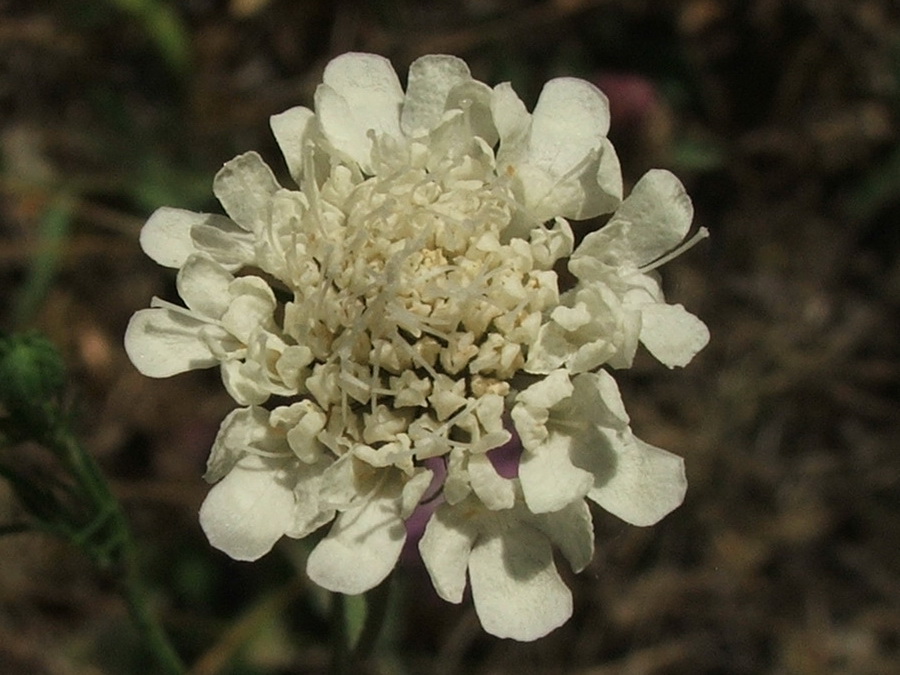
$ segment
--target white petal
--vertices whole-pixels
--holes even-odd
[[[471,485],[467,465],[467,452],[461,447],[457,447],[450,451],[447,466],[447,475],[444,482],[443,495],[449,504],[456,504],[464,500],[471,492]]]
[[[641,329],[642,312],[627,309],[622,311],[621,320],[621,335],[616,345],[617,351],[608,357],[609,366],[616,369],[625,369],[631,367],[636,353]]]
[[[205,499],[200,510],[200,523],[211,544],[236,560],[252,561],[269,552],[275,543],[292,524],[294,501],[293,492],[284,472],[279,466],[254,455],[248,455],[238,462],[225,478],[215,485]]]
[[[589,324],[594,318],[585,303],[578,301],[573,307],[559,306],[554,309],[551,314],[552,320],[563,328],[567,332],[573,332]]]
[[[320,498],[326,503],[336,508],[347,509],[361,491],[357,485],[354,467],[354,459],[352,453],[345,453],[328,467],[324,474]]]
[[[559,510],[569,504],[584,497],[593,485],[594,480],[591,473],[572,465],[571,450],[577,430],[563,430],[551,430],[549,437],[543,442],[524,452],[519,467],[519,477],[526,503],[533,513],[545,513]]]
[[[512,507],[515,500],[514,482],[499,475],[486,454],[470,455],[468,463],[469,478],[473,490],[488,509],[493,510],[508,509]]]
[[[609,128],[609,108],[606,96],[592,84],[580,79],[564,77],[551,80],[545,84],[534,110],[530,135],[528,163],[541,168],[551,175],[558,177],[565,175],[585,157],[589,151],[598,149]]]
[[[537,166],[523,163],[518,169],[518,174],[521,180],[525,203],[534,221],[541,222],[560,216],[580,220],[597,215],[586,211],[588,195],[594,188],[592,184],[597,162],[596,157],[585,157],[584,162],[572,175],[561,178]]]
[[[613,212],[621,203],[623,198],[623,183],[621,167],[616,151],[611,141],[604,137],[600,145],[601,150],[595,183],[599,190],[594,188],[586,189],[586,200],[582,210],[586,213],[591,213],[596,215]]]
[[[700,350],[704,348],[709,341],[710,335],[707,326],[698,318],[684,309],[682,305],[669,305],[660,303],[641,306],[642,325],[640,335],[640,340],[652,355],[669,368],[687,365]]]
[[[469,555],[476,538],[476,532],[465,518],[465,512],[469,507],[467,502],[453,507],[445,503],[439,507],[428,522],[423,536],[419,543],[419,550],[424,564],[431,578],[435,590],[442,599],[454,603],[461,603],[466,583],[466,570],[468,565]]]
[[[530,409],[548,409],[572,395],[573,386],[565,369],[559,369],[550,373],[544,378],[533,384],[518,394],[516,398],[517,407],[521,405]]]
[[[580,345],[575,355],[567,361],[567,365],[571,373],[581,373],[596,368],[610,360],[616,352],[616,348],[614,344],[603,339],[598,339]]]
[[[375,587],[385,579],[394,567],[406,538],[406,532],[398,511],[398,495],[390,492],[375,496],[363,503],[340,514],[326,537],[317,545],[308,558],[307,573],[311,580],[327,590],[353,595],[363,593]]]
[[[593,485],[594,479],[591,473],[573,464],[573,453],[590,440],[581,437],[590,436],[596,406],[587,403],[581,406],[582,393],[570,400],[576,390],[565,369],[554,371],[519,394],[511,414],[524,448],[519,467],[519,476],[525,501],[533,513],[556,511],[583,497]]]
[[[217,319],[225,312],[231,299],[229,292],[229,285],[234,279],[233,275],[207,255],[197,254],[188,258],[177,275],[176,284],[178,292],[188,308],[210,318]]]
[[[389,61],[383,57],[372,54],[348,53],[334,59],[327,65],[323,75],[323,84],[318,87],[315,96],[316,111],[323,132],[334,147],[354,160],[365,170],[370,168],[371,150],[370,130],[393,137],[400,137],[399,115],[403,97],[402,88],[395,72]]]
[[[419,468],[416,472],[404,485],[402,490],[400,506],[400,516],[404,519],[409,518],[413,512],[418,506],[423,496],[430,486],[434,477],[434,473],[430,469]]]
[[[253,234],[243,229],[230,219],[223,216],[208,216],[206,220],[194,224],[191,229],[191,238],[197,250],[207,253],[225,268],[230,271],[234,271],[246,266],[255,264],[256,255]]]
[[[414,61],[409,68],[406,98],[403,103],[400,121],[402,131],[410,136],[417,132],[429,132],[438,125],[445,110],[449,92],[456,86],[472,78],[469,69],[464,61],[456,57],[447,55],[426,55]]]
[[[318,461],[323,455],[324,447],[317,437],[327,423],[327,416],[315,403],[309,400],[303,400],[286,407],[279,407],[272,411],[272,419],[289,427],[285,437],[290,448],[301,461],[307,464],[312,464]]]
[[[270,126],[287,164],[289,172],[299,185],[303,172],[303,157],[304,147],[316,128],[315,114],[307,108],[301,106],[297,106],[275,115],[270,118]]]
[[[312,352],[306,345],[286,345],[275,363],[275,369],[278,375],[286,385],[298,390],[303,389],[303,381],[310,375],[309,365],[314,359]]]
[[[285,532],[286,536],[293,538],[303,538],[334,518],[335,511],[323,504],[319,498],[320,489],[324,472],[331,463],[330,458],[324,457],[314,464],[304,464],[298,467],[294,476],[296,483],[294,490],[294,508],[291,527]]]
[[[258,232],[268,220],[271,198],[280,187],[271,170],[256,152],[247,152],[227,162],[214,178],[213,189],[215,195],[227,213],[239,226],[248,231]]]
[[[158,264],[173,268],[179,268],[190,255],[197,252],[191,238],[191,228],[196,224],[203,223],[212,216],[174,208],[163,207],[156,210],[142,227],[140,234],[140,244],[145,253]]]
[[[274,293],[266,281],[259,277],[251,276],[244,276],[234,280],[229,289],[231,300],[228,308],[221,316],[221,325],[233,335],[246,344],[250,342],[255,332],[261,327],[265,329],[271,326],[272,317],[277,305]]]
[[[531,118],[524,104],[512,88],[511,84],[507,82],[494,87],[491,100],[491,109],[494,122],[500,137],[500,145],[497,156],[498,166],[516,161],[525,150],[524,146],[531,123]],[[502,171],[507,171],[506,167],[502,167]]]
[[[359,53],[349,53],[338,57],[329,62],[323,74],[323,83],[334,89],[341,97],[345,99],[355,113],[367,121],[367,128],[393,136],[399,136],[399,112],[404,96],[399,80],[389,60],[379,55]]]
[[[569,340],[565,331],[553,321],[549,321],[540,327],[537,340],[529,347],[527,360],[524,367],[525,372],[536,374],[549,373],[560,366],[577,353],[577,346]]]
[[[597,471],[598,483],[587,496],[612,514],[633,525],[644,526],[653,525],[683,502],[687,485],[682,458],[669,452],[646,443],[630,434],[620,434],[606,433],[607,437],[615,450],[613,464],[604,472]]]
[[[572,595],[560,577],[554,564],[551,547],[544,535],[529,527],[514,525],[510,528],[497,527],[497,531],[479,539],[469,556],[469,572],[476,611],[485,631],[498,637],[529,641],[542,637],[568,620],[572,613]]]
[[[580,402],[583,408],[588,411],[594,424],[611,429],[622,430],[628,427],[630,420],[626,410],[615,378],[608,372],[603,369],[595,373],[585,373],[577,375],[573,380],[576,401]]]
[[[212,484],[223,478],[240,458],[247,453],[248,448],[263,448],[273,431],[268,423],[269,413],[265,409],[257,407],[235,409],[225,417],[221,424],[211,450],[204,479]]]
[[[613,237],[611,253],[618,264],[629,263],[637,267],[645,265],[667,253],[679,245],[688,233],[693,217],[693,206],[681,182],[670,171],[655,169],[647,172],[637,183],[607,224],[597,235],[607,230],[609,236]]]
[[[548,229],[542,225],[532,230],[529,240],[536,266],[542,269],[551,269],[557,260],[570,256],[574,246],[574,235],[568,221],[562,218],[555,218],[553,227]]]
[[[206,322],[184,313],[162,308],[141,309],[131,317],[125,333],[124,343],[127,354],[137,369],[146,376],[160,378],[167,377],[194,369],[207,368],[217,364],[218,360],[210,350],[206,342],[201,336],[201,330],[209,326]]]
[[[368,129],[364,123],[357,120],[346,100],[330,87],[321,83],[315,91],[315,105],[317,117],[324,136],[342,158],[356,163],[365,171],[371,171],[371,160],[372,142],[368,135]]]
[[[256,372],[243,361],[235,360],[228,360],[221,363],[220,372],[224,386],[229,395],[239,404],[244,406],[261,405],[267,401],[271,393],[256,376]]]
[[[590,510],[587,504],[583,499],[579,499],[560,510],[535,516],[532,521],[535,526],[549,538],[552,543],[560,549],[569,562],[574,572],[580,572],[585,568],[592,558],[594,549],[594,535]]]
[[[465,111],[471,135],[481,138],[489,149],[495,146],[499,137],[493,119],[491,111],[492,89],[485,84],[472,79],[457,84],[449,93],[447,99],[447,109],[457,108]],[[493,157],[492,149],[487,155]]]
[[[605,95],[587,81],[571,78],[558,78],[546,84],[535,108],[526,149],[510,159],[521,185],[516,187],[534,219],[540,222],[556,216],[584,219],[611,211],[621,201],[621,178],[618,174],[618,161],[610,143],[604,138],[609,126],[608,104]]]

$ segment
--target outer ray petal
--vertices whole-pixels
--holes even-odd
[[[331,462],[329,458],[323,458],[314,464],[303,464],[299,473],[294,490],[294,507],[291,527],[285,532],[286,536],[293,538],[303,538],[334,518],[335,511],[324,506],[319,498],[319,492],[322,482],[322,476]]]
[[[299,186],[303,174],[304,148],[317,127],[315,115],[310,109],[301,106],[297,106],[275,115],[270,118],[270,126],[287,164],[289,172]]]
[[[486,506],[492,510],[498,510],[511,508],[516,500],[512,481],[499,475],[487,455],[482,453],[470,455],[468,465],[469,476],[472,488]]]
[[[466,573],[470,553],[477,537],[477,531],[465,517],[464,507],[456,508],[444,503],[435,513],[428,522],[423,536],[419,543],[419,550],[434,587],[439,596],[445,600],[454,603],[461,603],[466,584]]]
[[[196,254],[188,258],[179,271],[176,282],[178,292],[188,308],[210,318],[218,319],[227,310],[229,299],[229,286],[234,279],[233,275],[207,255]]]
[[[519,477],[528,508],[534,513],[544,513],[556,511],[577,500],[581,500],[593,485],[593,476],[588,472],[573,465],[570,452],[575,439],[569,434],[551,431],[548,438],[542,443],[524,453],[519,468]]]
[[[584,499],[578,499],[560,510],[535,516],[532,523],[549,538],[551,542],[561,550],[576,573],[582,571],[588,564],[593,556],[594,548],[594,537],[591,514],[587,504]]]
[[[286,474],[281,464],[265,460],[257,455],[247,455],[239,461],[223,479],[212,488],[200,509],[200,523],[211,544],[236,560],[255,560],[266,554],[293,524],[294,494]]]
[[[371,54],[349,53],[332,60],[325,69],[323,80],[315,95],[316,111],[324,134],[335,148],[354,160],[365,170],[371,169],[371,140],[368,135],[369,131],[397,138],[401,136],[400,127],[400,110],[404,96],[399,80],[390,62],[383,57]]]
[[[439,123],[445,110],[449,93],[455,87],[472,78],[467,64],[457,57],[446,55],[426,55],[414,61],[409,70],[406,96],[403,102],[400,123],[403,133],[410,136],[417,132],[428,132],[435,128]]]
[[[513,163],[525,152],[525,145],[531,122],[531,118],[524,104],[513,89],[510,83],[506,82],[493,88],[491,100],[491,109],[494,123],[500,136],[500,145],[497,155],[497,164],[504,171],[508,171],[506,165]]]
[[[165,308],[151,308],[137,311],[129,321],[124,340],[125,349],[131,361],[140,372],[148,377],[163,378],[191,370],[211,367],[217,364],[218,360],[201,334],[202,329],[214,329],[207,322],[184,313]]]
[[[188,257],[197,251],[191,237],[191,230],[193,226],[217,217],[176,208],[162,207],[154,212],[143,226],[140,233],[140,244],[143,251],[158,264],[172,268],[179,268]]]
[[[221,423],[207,462],[207,468],[204,479],[213,484],[225,477],[241,457],[245,455],[249,449],[265,449],[271,435],[271,429],[268,424],[269,413],[264,408],[255,407],[239,408],[229,413]]]
[[[194,246],[198,250],[208,254],[225,269],[233,271],[256,263],[255,243],[253,235],[242,228],[233,221],[223,216],[209,216],[204,220],[193,224],[190,231],[190,236]]]
[[[572,614],[572,596],[556,570],[549,541],[537,531],[519,525],[509,529],[503,528],[479,539],[469,556],[469,572],[476,611],[485,631],[498,637],[527,641],[538,639],[566,622]]]
[[[597,473],[598,481],[587,496],[609,512],[634,525],[643,526],[653,525],[681,504],[684,498],[687,485],[682,458],[669,452],[646,443],[630,434],[607,433],[610,443],[615,449],[614,467],[607,474]]]
[[[588,256],[612,266],[629,265],[640,268],[674,249],[684,240],[693,219],[693,209],[690,199],[680,181],[670,171],[655,169],[647,172],[636,184],[606,225],[602,229],[587,236],[572,256],[576,262],[579,257]]]
[[[214,178],[213,189],[215,195],[233,221],[246,231],[259,232],[268,219],[271,197],[280,187],[272,171],[257,152],[247,152],[227,162]]]
[[[681,304],[673,305],[660,303],[641,306],[642,325],[640,340],[652,355],[669,368],[687,365],[699,351],[703,349],[709,341],[710,335],[706,324],[689,312]]]
[[[609,109],[607,97],[592,84],[580,79],[564,77],[551,80],[545,84],[533,112],[529,146],[528,162],[557,177],[565,175],[582,160],[590,150],[599,148],[609,129]]]
[[[317,584],[328,590],[349,594],[359,594],[371,589],[383,581],[395,566],[406,537],[406,532],[399,514],[399,495],[392,491],[385,494],[377,494],[340,514],[326,537],[316,546],[307,561],[307,575]]]

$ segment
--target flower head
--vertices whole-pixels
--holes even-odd
[[[533,640],[564,622],[571,613],[571,596],[557,573],[551,550],[557,546],[577,571],[591,559],[593,538],[585,497],[635,525],[652,524],[680,503],[686,488],[681,459],[638,440],[632,433],[614,380],[605,368],[628,366],[640,341],[667,366],[685,365],[709,338],[704,325],[678,305],[666,305],[654,269],[679,247],[691,223],[691,204],[678,180],[666,171],[650,171],[623,202],[619,162],[607,137],[608,107],[605,95],[584,80],[561,78],[548,82],[531,114],[507,83],[492,88],[472,78],[464,62],[452,56],[424,56],[411,65],[405,92],[388,60],[370,54],[346,54],[328,64],[312,110],[298,107],[272,117],[272,128],[296,186],[283,188],[257,153],[245,153],[224,165],[213,188],[228,217],[164,208],[152,215],[140,235],[143,248],[158,263],[178,269],[177,286],[185,308],[155,298],[150,309],[137,311],[126,332],[125,347],[138,370],[154,378],[217,365],[238,408],[224,421],[211,453],[206,478],[214,484],[199,517],[212,544],[237,559],[256,560],[283,536],[302,537],[331,522],[331,528],[309,557],[307,572],[316,583],[335,592],[361,593],[379,584],[393,569],[407,536],[404,524],[424,497],[443,501],[426,527],[419,550],[440,596],[460,603],[468,572],[477,611],[489,633]],[[522,441],[518,477],[498,474],[490,453],[510,441],[510,420]],[[586,218],[613,212],[608,224],[574,249],[568,218]],[[562,290],[555,269],[565,258],[577,283]]]

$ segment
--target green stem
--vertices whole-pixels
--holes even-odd
[[[351,644],[352,639],[350,627],[355,623],[349,610],[347,596],[340,593],[332,593],[331,639],[332,643],[332,654],[331,671],[332,675],[348,675],[352,672],[359,672],[359,667],[371,656],[383,627],[391,593],[392,576],[365,595],[365,619],[355,646]]]
[[[181,659],[171,644],[162,626],[148,608],[146,588],[140,570],[136,547],[123,511],[96,463],[69,431],[65,424],[61,424],[52,438],[53,451],[62,458],[86,492],[95,520],[82,530],[76,542],[85,548],[97,561],[115,564],[121,569],[120,585],[133,620],[160,665],[168,675],[181,675],[186,669]],[[105,535],[98,544],[95,536],[99,531],[105,531]]]
[[[393,584],[393,575],[390,575],[384,582],[366,594],[366,616],[362,631],[353,653],[354,659],[359,662],[366,660],[372,653],[384,626]]]
[[[332,602],[331,631],[332,652],[331,675],[347,675],[351,672],[352,658],[349,642],[349,633],[347,623],[347,615],[346,598],[345,594],[334,592],[331,597]]]
[[[149,611],[145,585],[138,566],[135,546],[121,510],[117,508],[116,514],[114,515],[115,527],[121,537],[122,562],[124,566],[124,575],[122,579],[122,589],[132,617],[165,672],[171,675],[182,675],[185,671],[185,666],[154,614]]]
[[[62,466],[64,475],[59,478],[40,470],[26,474],[0,463],[0,478],[7,480],[35,522],[35,528],[53,533],[78,546],[90,555],[94,563],[118,573],[122,591],[137,627],[167,675],[181,675],[185,668],[162,628],[148,609],[144,582],[140,572],[136,548],[122,508],[97,464],[77,438],[64,398],[65,375],[61,357],[49,341],[35,334],[6,337],[0,333],[0,439],[3,443],[33,441],[45,447]],[[53,231],[60,242],[65,232],[69,203],[63,195],[55,205]],[[11,534],[22,530],[16,525],[0,526],[0,534]],[[48,270],[55,258],[42,264]]]

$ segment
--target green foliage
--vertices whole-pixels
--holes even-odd
[[[65,371],[62,357],[49,340],[36,332],[0,338],[0,402],[9,414],[17,419],[18,425],[41,429],[52,422],[52,415],[56,407],[55,403],[62,391],[65,380]]]
[[[138,569],[136,551],[127,521],[118,502],[96,463],[74,433],[64,401],[65,373],[62,357],[50,341],[39,334],[8,335],[0,339],[0,441],[5,452],[0,456],[0,477],[7,481],[31,520],[33,527],[63,538],[83,551],[100,567],[115,572],[136,624],[166,673],[177,674],[184,671],[181,661],[146,605],[144,585]],[[55,460],[49,468],[37,468],[14,453],[25,442],[43,446]],[[26,530],[26,524],[14,523],[0,527],[0,534],[12,535]]]
[[[849,214],[852,218],[864,221],[873,218],[879,210],[889,203],[900,193],[900,146],[884,160],[864,175],[850,196],[847,207]]]
[[[56,277],[61,257],[68,239],[72,216],[72,200],[68,194],[62,192],[49,202],[39,221],[38,249],[30,264],[26,279],[14,300],[13,325],[20,327],[26,326],[36,313]]]
[[[105,0],[112,6],[136,19],[161,55],[172,69],[179,73],[185,72],[189,66],[190,56],[189,52],[190,42],[188,30],[175,8],[163,0]]]

